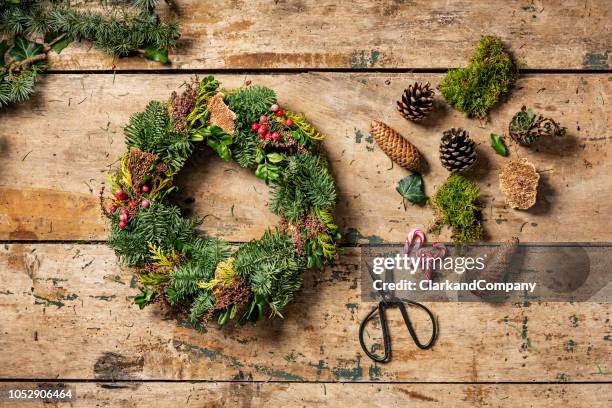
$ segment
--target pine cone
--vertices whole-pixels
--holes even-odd
[[[453,128],[444,131],[440,146],[440,159],[443,166],[448,170],[452,172],[460,172],[466,170],[472,166],[476,159],[475,143],[469,136],[468,132],[461,128]]]
[[[397,132],[381,121],[371,121],[371,133],[379,146],[389,158],[401,166],[415,172],[420,170],[422,158],[417,148],[404,138]]]
[[[529,146],[536,141],[542,136],[560,137],[564,136],[566,132],[566,128],[561,126],[552,119],[543,117],[542,115],[538,115],[524,105],[521,110],[514,115],[509,125],[509,133],[512,139],[525,146]]]
[[[397,101],[397,109],[406,120],[416,121],[420,120],[427,116],[432,108],[435,93],[433,89],[430,89],[430,84],[426,83],[424,86],[416,82],[404,90],[401,101]]]
[[[487,257],[484,269],[480,270],[476,269],[468,269],[465,275],[466,281],[477,280],[484,280],[493,283],[501,282],[505,281],[506,276],[510,270],[512,259],[519,249],[519,238],[513,237],[508,241],[503,243],[498,247],[492,250]],[[501,301],[505,295],[498,292],[482,291],[475,289],[470,291],[475,295],[486,300],[496,300]]]

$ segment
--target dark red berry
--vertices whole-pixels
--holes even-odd
[[[123,230],[124,229],[126,228],[127,224],[127,222],[125,221],[121,221],[118,223],[118,227]]]
[[[120,212],[120,214],[128,214],[128,210],[124,208],[122,208]]]
[[[128,214],[124,213],[120,214],[120,221],[122,221],[127,222],[128,218]]]
[[[258,134],[263,134],[265,135],[267,133],[268,129],[266,125],[261,125],[258,130]]]
[[[259,139],[262,140],[264,139],[265,135],[263,133],[259,133],[258,136]]]
[[[275,113],[277,117],[282,117],[284,115],[284,111],[281,109],[280,109],[275,112]]]
[[[271,138],[274,140],[279,140],[280,136],[279,132],[274,132],[271,134]]]
[[[263,115],[260,118],[259,122],[262,124],[267,123],[268,119],[267,116]]]
[[[285,125],[288,127],[291,127],[293,125],[293,121],[289,118],[288,117],[285,121]]]
[[[111,205],[109,209],[110,212],[113,213],[117,210],[117,206],[115,205]]]
[[[148,208],[150,205],[150,201],[146,199],[143,199],[141,202],[141,207],[144,208]]]
[[[252,131],[256,131],[258,130],[260,126],[259,123],[255,122],[251,124],[251,129]]]
[[[117,189],[114,194],[115,198],[119,200],[121,200],[125,198],[125,195],[122,189]]]
[[[133,201],[129,201],[128,205],[129,209],[134,209],[134,205]]]
[[[149,186],[145,185],[144,184],[141,188],[141,191],[144,193],[148,193],[149,191]]]

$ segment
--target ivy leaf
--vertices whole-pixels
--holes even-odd
[[[6,52],[10,47],[7,41],[6,40],[1,42],[0,43],[0,67],[4,66],[5,64],[5,54]]]
[[[496,153],[502,156],[507,156],[508,152],[507,148],[502,137],[498,136],[497,134],[491,133],[490,138],[491,143],[491,147],[493,148]]]
[[[399,194],[406,200],[412,203],[416,204],[420,204],[424,202],[427,198],[423,191],[423,186],[422,177],[419,173],[415,173],[411,175],[406,177],[399,182],[396,189]]]
[[[74,40],[69,36],[67,35],[60,40],[54,43],[50,48],[59,54],[64,49]],[[50,43],[62,35],[62,33],[54,32],[50,32],[45,35],[44,39],[45,43]]]
[[[22,61],[29,58],[42,54],[44,50],[42,45],[28,40],[24,36],[19,36],[15,38],[14,46],[9,53],[15,61]]]
[[[153,46],[149,46],[144,49],[144,57],[147,59],[158,62],[162,64],[166,64],[169,62],[168,53],[168,49],[160,49]]]

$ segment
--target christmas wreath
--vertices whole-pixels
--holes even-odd
[[[103,214],[110,219],[111,233],[108,243],[122,263],[135,269],[141,292],[134,299],[142,310],[147,304],[159,302],[189,314],[192,323],[206,323],[215,319],[221,326],[233,319],[241,324],[256,321],[266,314],[270,317],[279,316],[301,285],[303,272],[311,267],[320,268],[336,258],[339,233],[332,216],[336,197],[335,184],[317,145],[323,137],[302,115],[280,108],[273,90],[259,85],[221,91],[219,81],[210,76],[189,82],[181,94],[173,93],[168,102],[151,101],[144,111],[133,115],[124,131],[127,150],[120,159],[118,168],[108,176],[113,190],[111,198],[100,194]],[[235,250],[224,240],[200,236],[194,231],[199,221],[184,218],[179,208],[171,203],[173,193],[177,188],[172,181],[194,152],[198,144],[210,146],[223,160],[235,159],[241,166],[250,168],[271,187],[270,210],[281,217],[281,224],[265,233],[261,238],[242,245]]]

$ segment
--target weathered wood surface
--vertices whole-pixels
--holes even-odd
[[[247,1],[239,0],[181,0],[176,2],[180,8],[179,19],[183,35],[178,47],[171,55],[172,64],[167,68],[192,69],[314,68],[442,68],[463,66],[482,35],[489,34],[501,36],[525,67],[540,69],[608,69],[612,58],[610,22],[612,7],[608,0],[582,1],[498,1],[494,0],[476,1],[417,0],[413,1],[383,0],[357,0],[349,2],[306,0]],[[165,69],[163,65],[137,58],[117,60],[92,50],[90,43],[74,44],[52,59],[52,69]],[[165,14],[167,6],[160,6],[160,10]]]
[[[431,384],[410,385],[406,384],[324,384],[288,383],[179,383],[138,382],[111,384],[105,383],[63,383],[76,391],[77,398],[70,407],[102,407],[137,408],[148,406],[159,408],[191,407],[214,407],[248,408],[256,406],[277,407],[307,407],[320,406],[366,408],[412,407],[421,408],[446,406],[458,408],[487,407],[523,407],[556,408],[561,404],[572,407],[608,407],[611,402],[609,396],[612,391],[612,385],[608,384]],[[45,387],[49,383],[6,383],[1,387]],[[18,403],[17,407],[30,408],[50,406],[42,403]]]
[[[347,242],[400,242],[410,226],[427,224],[433,217],[428,207],[410,206],[406,212],[394,187],[408,172],[391,163],[369,136],[369,122],[374,119],[383,119],[419,147],[429,164],[424,176],[426,192],[430,196],[449,174],[439,164],[437,151],[441,132],[450,127],[465,127],[479,144],[480,165],[469,176],[481,186],[485,205],[485,228],[489,241],[500,241],[516,234],[523,242],[555,241],[560,242],[609,241],[612,187],[608,177],[612,170],[610,134],[612,82],[609,75],[530,75],[521,77],[509,101],[492,110],[488,124],[471,119],[445,105],[440,98],[434,119],[422,124],[408,123],[395,111],[394,102],[410,81],[431,81],[435,87],[442,77],[437,74],[387,74],[312,73],[296,75],[218,75],[225,86],[234,87],[247,82],[268,85],[276,89],[283,106],[306,113],[314,124],[328,136],[324,146],[337,181],[339,194],[337,216]],[[105,221],[99,213],[98,192],[109,165],[115,162],[124,149],[122,129],[131,114],[142,109],[150,99],[166,99],[189,75],[48,75],[42,81],[38,95],[28,104],[0,111],[0,240],[102,240],[107,236]],[[278,221],[266,208],[267,196],[265,185],[247,170],[204,153],[196,158],[179,180],[182,191],[179,196],[191,213],[206,217],[202,228],[209,234],[235,241],[245,241],[259,236],[263,230]],[[503,134],[511,117],[524,103],[568,126],[568,136],[562,139],[542,141],[535,150],[511,145],[511,157],[528,157],[542,174],[537,206],[527,211],[516,211],[505,207],[498,185],[498,172],[508,159],[496,155],[489,145],[490,132]],[[446,231],[441,238],[449,239]]]
[[[337,266],[319,273],[311,272],[306,275],[303,289],[287,309],[285,320],[263,321],[256,326],[216,328],[200,333],[188,327],[184,319],[154,306],[141,311],[132,302],[137,291],[131,272],[118,268],[113,252],[101,245],[57,244],[5,244],[0,247],[0,378],[38,379],[155,380],[228,380],[361,382],[365,381],[424,382],[578,382],[582,381],[609,382],[612,364],[610,310],[608,304],[586,303],[566,303],[519,305],[436,303],[428,304],[439,318],[440,337],[433,349],[421,352],[414,346],[398,315],[392,312],[393,361],[385,365],[374,364],[361,351],[358,341],[358,323],[372,305],[361,301],[360,291],[359,260],[360,248],[346,248]],[[373,347],[379,341],[373,328],[368,331]],[[417,330],[426,331],[416,318]]]

